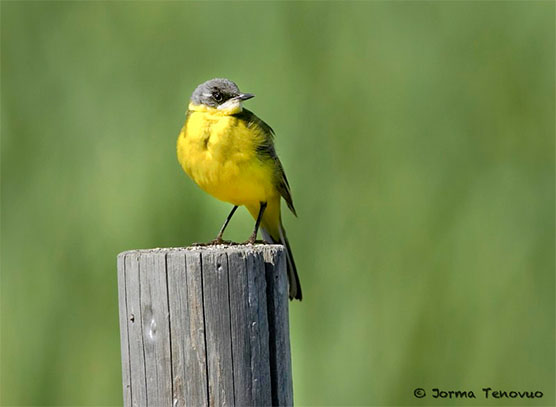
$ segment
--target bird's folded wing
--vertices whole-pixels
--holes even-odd
[[[266,159],[271,159],[275,162],[276,176],[276,186],[281,195],[285,200],[290,210],[297,216],[293,203],[290,187],[282,165],[276,153],[274,146],[274,136],[275,134],[272,128],[266,123],[249,110],[244,108],[240,113],[236,114],[236,116],[247,123],[247,127],[262,132],[264,136],[262,143],[257,146],[257,154]]]

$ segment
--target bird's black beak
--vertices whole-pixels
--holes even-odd
[[[241,101],[244,101],[252,98],[256,96],[253,94],[247,93],[243,93],[236,96],[236,100],[237,99]]]

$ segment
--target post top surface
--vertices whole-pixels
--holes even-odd
[[[204,253],[208,252],[212,253],[221,252],[226,253],[241,252],[245,253],[254,252],[258,252],[260,253],[268,251],[283,251],[284,249],[282,245],[274,244],[257,244],[253,245],[249,244],[237,244],[231,245],[223,244],[221,245],[193,246],[185,247],[156,248],[144,249],[133,249],[122,252],[117,256],[124,256],[128,254],[150,254],[181,253],[193,252]]]

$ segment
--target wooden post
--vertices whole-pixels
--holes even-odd
[[[293,403],[288,314],[288,289],[285,254],[281,245],[249,245],[245,246],[215,246],[127,251],[118,255],[118,278],[124,406],[166,406],[171,407],[194,406],[289,406]]]

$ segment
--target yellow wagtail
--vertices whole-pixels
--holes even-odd
[[[283,197],[291,211],[296,214],[293,204],[289,185],[282,166],[275,150],[273,141],[274,133],[270,126],[242,106],[242,102],[255,96],[248,93],[241,93],[235,83],[226,79],[213,79],[199,85],[192,94],[186,117],[186,121],[179,135],[177,143],[177,155],[182,168],[202,189],[218,199],[234,205],[213,243],[218,244],[223,243],[223,233],[238,206],[244,205],[256,220],[254,230],[247,243],[254,244],[260,226],[264,241],[270,243],[281,243],[286,249],[290,299],[302,299],[301,288],[290,246],[281,221],[281,212],[280,199]]]

